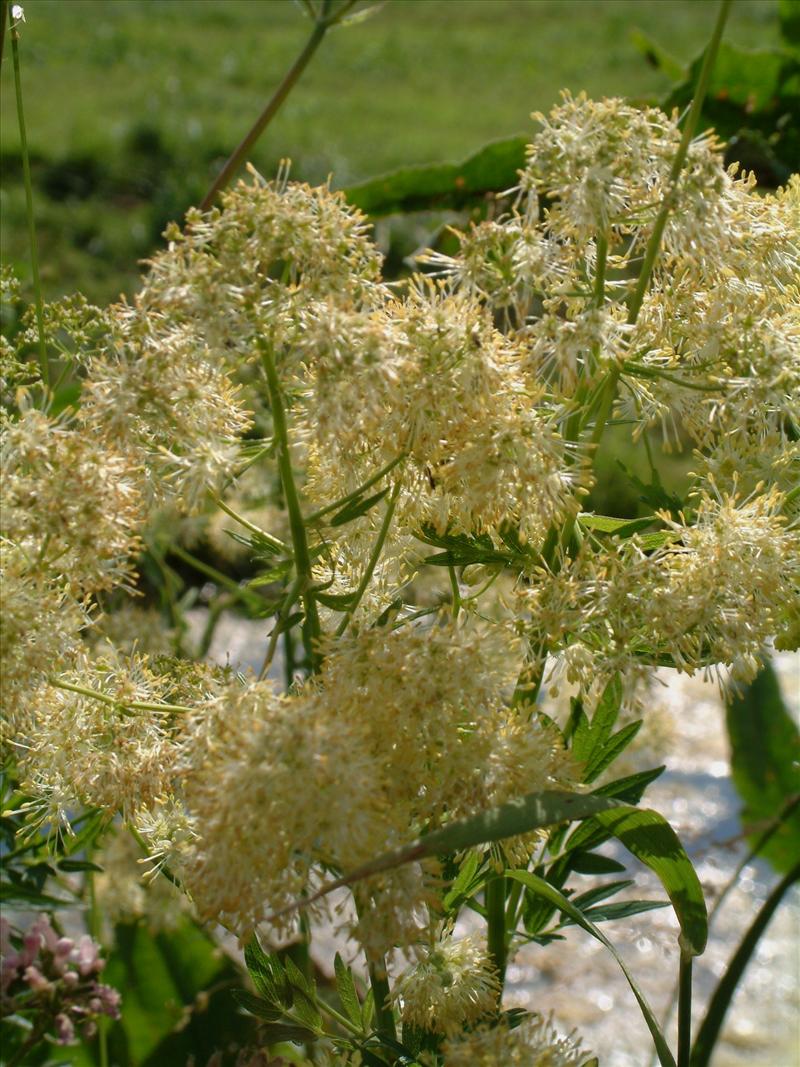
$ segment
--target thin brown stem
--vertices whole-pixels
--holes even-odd
[[[217,196],[228,184],[245,161],[250,150],[277,113],[309,63],[323,39],[330,24],[325,17],[325,8],[322,16],[318,18],[305,45],[286,74],[273,95],[251,128],[230,156],[217,176],[200,205],[201,211],[209,211]]]

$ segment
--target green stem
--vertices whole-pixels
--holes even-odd
[[[263,608],[263,602],[261,598],[241,587],[237,582],[215,568],[196,557],[181,546],[173,543],[169,548],[169,553],[184,561],[194,569],[210,578],[217,584],[229,590],[232,595],[252,610],[258,610]]]
[[[244,161],[249,151],[275,116],[292,89],[297,82],[322,41],[330,24],[325,17],[330,0],[326,0],[323,10],[323,15],[316,21],[305,45],[256,121],[225,163],[200,205],[201,211],[209,211],[219,192],[227,186]]]
[[[35,1026],[27,1038],[14,1055],[5,1061],[5,1067],[17,1067],[17,1065],[23,1065],[27,1057],[28,1053],[33,1051],[43,1040],[47,1027],[47,1021],[33,1025]]]
[[[738,864],[709,911],[708,916],[709,927],[729,894],[737,883],[744,870],[761,852],[773,837],[781,828],[800,805],[800,793],[789,797],[778,814],[769,824],[756,841],[752,848],[745,855]]]
[[[679,969],[678,1026],[677,1067],[689,1067],[689,1060],[691,1048],[692,979],[692,970],[693,958],[692,954],[681,950]]]
[[[626,372],[634,377],[639,377],[647,379],[663,379],[684,388],[706,392],[717,392],[719,387],[714,385],[688,381],[659,368],[640,365],[627,360],[622,366]]]
[[[187,706],[155,702],[133,701],[124,701],[93,689],[51,678],[48,682],[55,688],[65,690],[97,700],[109,706],[126,708],[134,710],[157,711],[168,713],[191,713],[194,709]]]
[[[289,692],[292,688],[295,678],[295,642],[292,628],[287,628],[284,633],[284,682],[286,691]]]
[[[401,453],[372,476],[354,491],[334,502],[312,513],[304,519],[307,526],[317,522],[328,513],[340,510],[350,503],[356,500],[400,463],[405,457],[406,453]]]
[[[737,948],[715,990],[691,1051],[690,1067],[707,1067],[710,1060],[726,1014],[739,982],[759,941],[788,889],[800,879],[800,864],[796,864],[773,890]]]
[[[212,493],[211,498],[218,507],[243,527],[268,544],[278,552],[289,554],[289,546],[285,544],[281,540],[266,532],[237,512],[216,495]]]
[[[224,612],[235,603],[234,598],[224,594],[215,599],[210,606],[205,626],[198,645],[196,658],[201,659],[206,657],[210,648],[216,628]]]
[[[265,678],[272,662],[280,635],[285,632],[286,624],[293,606],[301,594],[303,586],[302,579],[298,575],[287,589],[283,603],[270,636],[266,652],[259,675],[260,680]]]
[[[126,824],[128,830],[141,849],[144,855],[148,859],[152,859],[147,843],[141,834],[132,823]],[[179,879],[175,877],[167,866],[163,863],[157,865],[156,870],[162,875],[175,887],[183,893],[185,891]]]
[[[89,895],[89,919],[90,933],[94,941],[99,944],[101,937],[101,916],[96,897],[94,871],[89,870],[87,874],[87,884]],[[107,1019],[103,1017],[97,1020],[97,1033],[100,1067],[109,1067],[108,1046]]]
[[[502,989],[504,983],[507,958],[506,919],[506,879],[502,876],[492,877],[486,884],[485,899],[488,926],[487,935],[487,944],[490,957],[497,972],[498,978]]]
[[[11,21],[10,32],[18,122],[20,137],[26,204],[26,215],[29,239],[31,264],[34,292],[38,336],[39,358],[42,379],[45,386],[49,387],[50,380],[45,335],[42,289],[39,270],[38,249],[33,209],[32,180],[24,114],[18,44],[19,36],[15,23]]]
[[[621,373],[620,366],[614,366],[610,371],[606,380],[597,415],[590,440],[590,445],[593,451],[593,457],[597,455],[598,448],[606,427],[616,395],[617,387]]]
[[[370,962],[368,967],[370,982],[373,994],[377,1032],[392,1039],[396,1039],[396,1030],[394,1014],[390,1001],[390,987],[385,968],[385,964],[382,960],[378,966]]]
[[[457,575],[453,565],[448,565],[448,570],[450,579],[452,594],[452,617],[457,620],[461,605],[461,598]]]
[[[608,238],[604,235],[598,235],[596,242],[596,266],[595,281],[593,295],[594,302],[596,307],[601,308],[603,305],[605,297],[605,283],[607,262],[608,246]]]
[[[398,480],[390,496],[382,524],[375,544],[360,582],[355,592],[353,602],[347,610],[336,631],[336,637],[341,637],[344,633],[368,586],[383,549],[394,513],[402,482]]]
[[[635,323],[642,305],[659,250],[666,223],[675,203],[679,178],[698,124],[727,18],[733,0],[721,0],[712,37],[706,50],[693,98],[680,143],[669,174],[666,193],[647,245],[638,281],[629,303],[627,320],[630,325]]]
[[[383,955],[372,956],[365,947],[364,951],[373,998],[375,1014],[376,1031],[392,1040],[396,1040],[396,1031],[395,1020],[390,998],[390,989],[385,960]],[[354,893],[353,897],[357,916],[361,918],[363,910],[359,903],[358,897]]]
[[[317,605],[312,588],[313,577],[306,530],[292,467],[287,424],[281,388],[272,349],[268,342],[262,341],[259,346],[266,379],[273,421],[279,470],[288,512],[297,575],[303,586],[302,596],[305,614],[302,630],[307,659],[312,673],[316,673],[321,663],[320,643],[321,631]]]
[[[320,1011],[334,1020],[344,1029],[355,1036],[364,1037],[363,1031],[342,1014],[335,1009],[322,998],[317,997],[315,1002]]]
[[[673,161],[667,181],[667,189],[646,248],[638,280],[628,306],[627,324],[634,325],[638,318],[656,261],[667,220],[675,205],[679,180],[699,119],[732,0],[721,0],[716,25],[706,52],[695,90],[693,100],[679,146]],[[611,369],[605,383],[599,410],[590,440],[593,451],[593,459],[597,457],[600,442],[605,431],[615,398],[622,368],[619,364]]]

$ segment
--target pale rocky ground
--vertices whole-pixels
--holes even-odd
[[[647,790],[646,803],[669,819],[693,859],[710,906],[748,850],[739,837],[739,801],[730,780],[723,709],[716,684],[662,670],[663,687],[654,715],[657,734],[668,738],[665,755],[644,765],[666,762],[668,771]],[[605,1067],[649,1067],[651,1042],[644,1021],[617,964],[598,942],[571,926],[566,941],[552,947],[524,946],[508,970],[507,1003],[549,1013],[562,1030],[577,1029]],[[711,1067],[800,1067],[800,895],[795,891],[776,913],[739,987]],[[626,960],[657,1016],[663,1018],[670,1004],[678,969],[677,924],[670,908],[648,912],[604,927]],[[766,863],[755,862],[749,866],[715,918],[706,954],[695,963],[694,1018],[701,1020],[710,994],[732,952],[777,879]],[[210,657],[220,662],[258,669],[269,623],[250,623],[227,616],[216,631]],[[800,655],[779,653],[775,661],[785,700],[800,719]],[[637,884],[625,894],[639,898],[664,898],[656,878],[641,867],[630,872]],[[331,930],[321,930],[315,940],[320,964],[328,965],[336,949],[349,953]],[[674,1019],[670,1031],[674,1043]]]

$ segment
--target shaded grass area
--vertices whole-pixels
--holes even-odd
[[[136,261],[156,249],[163,226],[201,198],[217,168],[253,120],[305,38],[309,27],[291,0],[27,0],[21,47],[44,284],[48,297],[80,287],[94,300],[107,300],[136,285]],[[649,65],[631,37],[639,29],[667,47],[683,65],[696,55],[708,37],[717,6],[709,0],[390,0],[366,22],[333,30],[285,108],[254,151],[253,162],[268,176],[282,157],[292,157],[294,176],[318,182],[332,173],[340,186],[410,162],[463,158],[487,140],[529,130],[531,110],[550,108],[560,89],[658,99],[670,89],[666,75]],[[27,277],[23,195],[10,69],[4,69],[0,137],[4,175],[2,237],[4,255]],[[729,39],[753,47],[774,45],[779,38],[774,0],[738,0],[731,21]]]

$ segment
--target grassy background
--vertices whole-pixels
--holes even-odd
[[[136,285],[136,261],[157,247],[162,226],[201,198],[216,168],[248,128],[306,38],[308,25],[292,0],[26,0],[21,49],[26,112],[35,183],[35,203],[45,290],[48,297],[80,287],[94,300],[107,300]],[[717,8],[713,0],[389,0],[371,19],[332,31],[282,112],[253,152],[253,162],[268,175],[282,156],[293,158],[293,175],[317,181],[332,173],[338,186],[408,163],[464,157],[486,141],[529,129],[531,110],[550,108],[561,88],[658,100],[670,89],[666,76],[648,64],[632,38],[636,30],[647,33],[685,65],[707,41]],[[3,63],[0,139],[3,166],[2,255],[28,277],[18,136],[10,60]],[[737,0],[726,37],[747,47],[772,46],[779,40],[775,0]]]

